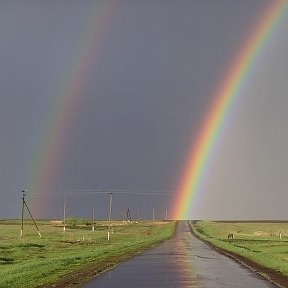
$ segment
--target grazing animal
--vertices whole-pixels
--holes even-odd
[[[231,234],[228,234],[227,238],[229,239],[227,240],[231,240],[235,238],[234,237],[233,233],[229,233]]]

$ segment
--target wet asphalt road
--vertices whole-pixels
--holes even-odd
[[[95,287],[108,288],[124,288],[128,287],[147,288],[158,288],[162,287],[169,288],[175,287],[224,288],[260,288],[277,287],[262,279],[261,277],[228,258],[218,253],[196,238],[190,233],[189,228],[186,222],[180,222],[177,228],[177,232],[174,238],[140,255],[135,257],[94,279],[82,287],[89,288]]]

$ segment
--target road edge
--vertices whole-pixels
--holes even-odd
[[[187,221],[189,229],[192,235],[207,245],[212,249],[225,256],[231,259],[240,264],[251,271],[257,274],[264,279],[280,288],[288,288],[288,277],[277,271],[273,269],[260,265],[257,263],[243,256],[239,255],[235,253],[216,246],[210,242],[204,239],[194,232],[193,227],[193,221]]]
[[[103,261],[92,263],[87,264],[76,270],[68,273],[60,278],[56,281],[52,283],[36,286],[39,288],[74,288],[81,287],[86,284],[91,280],[112,269],[124,262],[133,258],[147,251],[156,247],[166,241],[173,238],[175,236],[178,223],[178,221],[175,221],[174,228],[173,232],[170,237],[161,240],[157,242],[151,243],[151,244],[136,250],[120,255],[112,256],[107,259]]]

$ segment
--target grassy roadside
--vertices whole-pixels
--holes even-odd
[[[107,242],[107,222],[98,222],[94,232],[84,223],[72,223],[63,234],[63,228],[56,222],[43,221],[38,224],[43,237],[39,238],[34,226],[29,223],[24,226],[24,235],[23,239],[19,239],[19,225],[17,225],[1,221],[0,226],[0,287],[37,287],[57,282],[61,278],[74,272],[92,269],[94,274],[114,265],[118,262],[146,248],[154,245],[172,236],[175,229],[175,222],[144,222],[125,224],[121,222],[113,222],[112,229],[111,240]],[[87,275],[82,272],[82,280],[87,280]],[[68,285],[70,281],[68,276],[65,283]],[[76,282],[74,286],[78,286]]]
[[[257,223],[216,222],[206,221],[195,221],[192,225],[193,232],[198,236],[219,248],[232,253],[237,256],[248,259],[255,263],[261,267],[267,267],[267,268],[275,271],[278,276],[284,275],[288,286],[288,223],[267,223],[263,222]],[[231,233],[235,236],[233,240],[228,240],[227,235]],[[279,236],[281,231],[281,240]]]

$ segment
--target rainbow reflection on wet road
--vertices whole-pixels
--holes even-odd
[[[119,265],[113,269],[93,279],[82,287],[87,288],[97,287],[102,288],[122,288],[126,287],[149,288],[157,288],[161,287],[170,288],[174,287],[184,288],[188,287],[207,288],[245,288],[249,287],[258,288],[271,288],[276,286],[266,281],[256,274],[230,259],[218,253],[192,235],[186,222],[179,222],[175,236],[171,239],[154,248]]]

